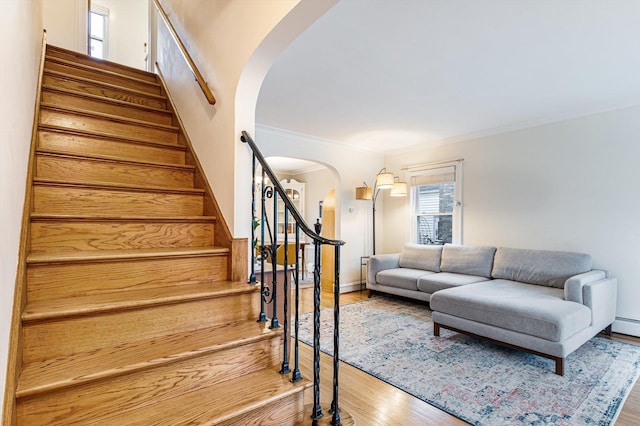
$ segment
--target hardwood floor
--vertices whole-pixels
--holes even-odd
[[[467,423],[436,408],[396,388],[345,363],[340,364],[340,406],[352,415],[357,425],[435,425],[444,426],[463,425]],[[630,426],[640,424],[640,385],[637,381],[624,405],[621,413],[615,424],[619,426]],[[331,401],[332,369],[332,358],[325,354],[321,354],[321,393],[323,401]],[[300,365],[303,377],[312,377],[312,350],[308,345],[300,344]],[[341,295],[341,306],[367,299],[367,291],[357,291]],[[301,293],[301,312],[310,312],[313,308],[313,289],[303,289]],[[321,293],[322,310],[333,306],[333,294],[328,292]],[[640,344],[640,338],[614,334],[613,339],[634,344]],[[305,401],[313,401],[311,392],[309,389],[305,395]],[[327,409],[323,406],[326,415]]]

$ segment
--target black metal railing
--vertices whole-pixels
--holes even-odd
[[[313,230],[307,225],[249,134],[243,130],[241,139],[249,146],[252,152],[252,242],[251,271],[249,280],[251,284],[261,283],[261,296],[259,322],[268,322],[267,308],[270,307],[270,328],[280,328],[278,297],[282,297],[284,342],[281,374],[290,374],[293,382],[303,379],[299,367],[299,315],[300,303],[299,270],[307,265],[300,265],[300,232],[304,233],[313,243],[314,249],[313,276],[313,316],[314,320],[313,341],[313,395],[312,424],[316,425],[323,414],[320,402],[320,338],[321,252],[323,246],[333,246],[335,251],[334,278],[333,383],[333,392],[330,410],[333,426],[341,425],[338,397],[339,343],[340,249],[344,242],[325,238],[319,235],[321,231],[321,223],[317,220]],[[290,284],[295,288],[295,299],[293,324],[294,330],[293,371],[290,370],[289,362],[290,354],[290,321],[289,302]],[[276,270],[284,268],[284,277],[282,284],[278,283]],[[294,250],[290,250],[290,234],[295,236]],[[256,277],[256,262],[260,263],[259,273],[260,277]],[[256,194],[259,194],[259,210],[256,204]],[[270,264],[271,274],[264,273]],[[256,173],[260,173],[260,182],[257,183]],[[265,282],[265,277],[269,278],[271,282]],[[267,214],[270,208],[273,214]]]

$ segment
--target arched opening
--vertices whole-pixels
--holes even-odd
[[[288,157],[271,156],[266,158],[270,166],[274,171],[285,190],[290,191],[292,200],[311,229],[318,220],[323,225],[321,234],[328,238],[338,238],[339,231],[337,225],[335,205],[337,201],[336,196],[336,188],[339,188],[339,178],[334,170],[318,162]],[[312,282],[313,260],[313,246],[308,238],[302,235],[304,255],[303,273],[301,275],[303,285],[310,286]],[[329,206],[327,196],[330,192],[334,194]],[[277,232],[280,240],[283,236],[280,228]],[[272,221],[273,213],[267,212]],[[330,223],[326,220],[331,217]],[[289,235],[290,240],[293,235]]]

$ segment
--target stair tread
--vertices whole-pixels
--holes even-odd
[[[157,100],[167,101],[166,96],[138,90],[128,87],[93,79],[60,72],[51,70],[44,69],[43,74],[65,79],[78,81],[91,84],[97,85],[111,89],[125,91],[140,96],[156,98]]]
[[[151,127],[170,131],[179,132],[179,126],[160,124],[142,120],[124,117],[116,115],[97,112],[81,108],[65,107],[60,106],[43,102],[42,101],[39,108],[44,109],[53,110],[68,113],[77,114],[99,118],[111,121],[115,121],[147,127]]]
[[[144,222],[214,222],[217,220],[216,216],[176,216],[172,217],[144,216],[112,215],[82,215],[60,214],[36,213],[31,213],[31,217],[32,221],[85,221],[89,222],[104,221],[133,222],[139,221]]]
[[[81,251],[49,253],[32,253],[27,256],[27,264],[55,263],[103,261],[168,257],[187,256],[218,255],[229,254],[229,249],[224,247],[214,246],[209,247],[166,248],[155,248],[120,250],[103,250]]]
[[[220,383],[202,388],[198,388],[169,399],[161,399],[139,408],[120,412],[115,415],[106,417],[97,421],[105,420],[111,424],[126,424],[130,426],[153,424],[159,426],[181,424],[219,424],[251,411],[277,401],[283,398],[305,390],[312,385],[305,379],[295,383],[290,382],[289,375],[280,375],[277,368],[266,368]]]
[[[144,75],[151,77],[157,78],[157,74],[144,70],[104,59],[95,58],[83,53],[63,48],[62,47],[49,44],[47,44],[47,54],[49,54],[49,51],[57,51],[64,54],[74,57],[78,57],[89,60],[96,63],[97,65],[104,64],[132,71],[139,74]]]
[[[24,337],[23,360],[15,394],[28,417],[32,401],[46,412],[48,403],[70,410],[80,407],[89,413],[91,423],[114,424],[172,424],[199,423],[216,424],[246,418],[251,411],[262,407],[261,415],[281,399],[286,415],[311,384],[306,380],[291,384],[289,376],[277,374],[277,344],[283,336],[283,329],[270,330],[267,323],[243,320],[257,312],[261,286],[228,280],[231,249],[218,246],[91,250],[79,244],[76,251],[32,252],[26,260],[30,280],[22,316]],[[39,103],[43,123],[37,130],[50,148],[37,150],[43,171],[52,165],[58,167],[49,176],[62,176],[60,165],[83,170],[95,165],[98,169],[75,179],[33,178],[34,206],[30,221],[53,221],[34,226],[35,230],[79,229],[78,239],[97,229],[148,230],[170,228],[204,229],[211,234],[211,225],[148,225],[141,222],[215,222],[214,216],[202,216],[205,190],[192,187],[192,182],[182,177],[196,167],[184,164],[184,154],[148,147],[152,146],[190,152],[180,139],[181,127],[167,117],[175,114],[161,82],[154,74],[119,73],[108,61],[95,60],[96,66],[84,59],[91,57],[52,47],[45,59],[51,67],[43,72],[50,83],[41,85],[48,101]],[[91,400],[76,403],[75,397],[88,389],[112,399],[114,383],[123,383],[119,390],[123,400],[130,397],[133,383],[139,384],[140,398],[124,406],[110,402],[107,408],[91,405]],[[174,392],[145,393],[147,375]],[[168,188],[154,175],[176,175],[175,184],[186,188]],[[150,184],[115,183],[129,172]],[[210,380],[201,380],[204,369],[224,372]],[[77,143],[77,150],[93,144],[94,155],[72,151]],[[100,161],[142,166],[135,171],[128,167],[114,167]],[[239,365],[251,356],[260,359],[249,368]],[[175,371],[179,366],[194,376],[184,385],[183,371]],[[97,161],[76,166],[66,159]],[[138,222],[134,225],[116,223],[96,224],[91,221]],[[85,221],[84,225],[58,223],[54,221]],[[178,203],[185,208],[164,208],[169,203]],[[241,367],[239,371],[228,366],[231,361]],[[105,175],[112,168],[118,179]],[[132,266],[113,272],[114,266]],[[93,130],[73,129],[76,124]],[[128,146],[110,141],[139,144]],[[175,168],[162,171],[151,167]],[[98,81],[104,76],[110,83]],[[123,208],[113,207],[122,202]]]
[[[83,160],[91,160],[136,165],[160,167],[161,168],[168,168],[181,169],[189,171],[195,170],[195,166],[185,164],[165,163],[137,160],[132,160],[127,157],[104,155],[95,155],[97,154],[85,155],[73,154],[54,150],[38,149],[37,154]]]
[[[85,353],[77,353],[69,357],[62,357],[24,365],[20,378],[16,394],[18,398],[110,377],[182,360],[223,349],[281,335],[282,329],[274,330],[268,329],[268,323],[258,323],[254,321],[244,321],[235,323],[229,323],[219,326],[137,341],[127,342],[117,347],[108,347]]]
[[[120,183],[97,182],[85,181],[66,180],[34,178],[33,183],[37,185],[63,186],[72,187],[86,187],[100,189],[128,190],[135,191],[160,192],[175,193],[184,193],[198,195],[205,193],[203,189],[195,188],[169,188],[161,186],[139,185]]]
[[[150,106],[126,101],[82,92],[66,88],[56,87],[49,84],[43,84],[42,87],[44,90],[62,93],[80,97],[87,98],[111,104],[155,112],[167,115],[173,115],[172,111],[165,109],[157,108]]]
[[[151,288],[118,291],[57,299],[32,301],[28,302],[22,314],[22,320],[26,323],[46,320],[59,319],[118,311],[190,301],[222,297],[234,294],[250,293],[258,290],[257,286],[250,285],[245,282],[218,281],[216,282],[203,282]]]
[[[108,70],[98,66],[92,66],[80,63],[81,62],[71,61],[46,54],[45,57],[45,62],[57,63],[61,65],[91,71],[95,71],[104,75],[107,76],[122,78],[130,81],[160,88],[162,86],[157,81],[153,82],[148,80],[137,78],[129,75]]]
[[[64,133],[72,135],[87,136],[133,143],[154,146],[182,151],[186,151],[186,146],[173,143],[157,141],[152,142],[147,140],[139,139],[132,137],[127,137],[101,132],[86,130],[74,129],[47,124],[40,124],[38,129],[42,130],[51,131],[59,133]]]

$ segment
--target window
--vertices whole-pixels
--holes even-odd
[[[452,164],[437,167],[421,166],[409,167],[411,191],[411,205],[412,241],[419,244],[434,245],[449,243],[461,244],[462,240],[461,213],[462,208],[461,197],[461,184],[462,162],[458,161]]]
[[[101,59],[105,59],[107,57],[108,33],[109,11],[108,9],[94,5],[90,11],[89,34],[89,52],[90,56]]]

